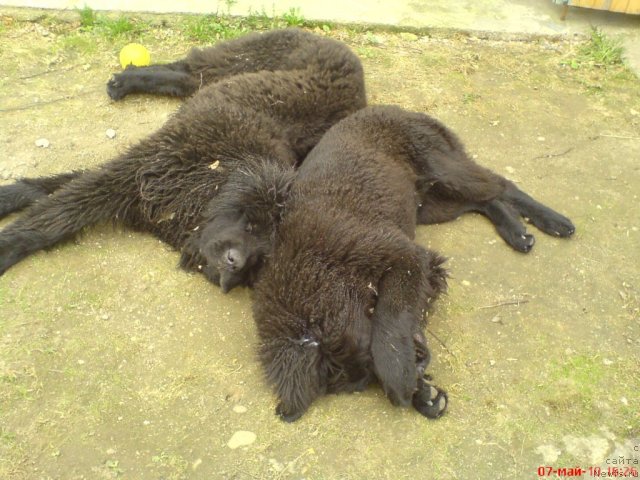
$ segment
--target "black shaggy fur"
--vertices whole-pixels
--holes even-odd
[[[245,272],[255,261],[228,247],[222,259],[207,259],[200,252],[196,238],[204,229],[211,236],[212,226],[232,227],[242,218],[242,228],[270,240],[273,219],[279,215],[284,185],[273,183],[300,162],[332,124],[366,105],[362,67],[357,57],[342,43],[296,29],[288,29],[261,34],[254,34],[205,50],[193,50],[186,59],[170,65],[127,69],[109,82],[109,94],[116,99],[133,92],[188,94],[196,92],[162,128],[98,169],[43,178],[23,179],[12,185],[0,187],[0,216],[31,206],[21,217],[0,232],[0,274],[30,254],[73,236],[85,226],[111,219],[141,230],[149,231],[176,248],[184,248],[181,263],[186,268],[203,268],[213,282],[220,279],[218,269],[234,273],[223,277],[225,289],[249,280]],[[252,194],[244,199],[234,186],[240,183],[249,186]],[[218,210],[225,217],[216,224]],[[267,204],[273,211],[259,210]]]
[[[569,220],[534,201],[508,181],[473,163],[455,135],[439,122],[423,114],[406,112],[396,107],[367,107],[333,126],[306,158],[293,183],[272,250],[255,285],[253,310],[260,338],[259,356],[280,401],[276,411],[284,420],[292,421],[301,416],[318,396],[326,393],[359,390],[376,378],[394,405],[412,405],[426,417],[438,417],[446,409],[447,399],[445,392],[428,384],[422,376],[430,357],[422,331],[424,313],[446,286],[442,257],[413,243],[416,221],[420,223],[449,220],[464,211],[477,210],[489,216],[507,242],[523,251],[531,243],[518,219],[521,214],[546,232],[568,237],[575,229]]]

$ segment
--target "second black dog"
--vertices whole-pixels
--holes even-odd
[[[519,250],[527,251],[532,242],[518,218],[523,215],[546,232],[568,237],[575,229],[568,219],[530,198],[511,183],[470,161],[457,137],[441,123],[426,115],[381,106],[364,108],[332,127],[307,157],[294,180],[272,250],[255,285],[253,312],[259,335],[259,357],[280,401],[276,412],[287,422],[299,418],[316,398],[326,393],[358,390],[377,379],[394,405],[412,405],[423,415],[433,418],[443,414],[448,400],[445,393],[422,379],[429,356],[422,330],[424,313],[446,286],[442,257],[413,243],[415,224],[447,220],[467,210],[479,210],[491,219],[505,240]]]

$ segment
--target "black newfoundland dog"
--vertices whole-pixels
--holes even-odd
[[[131,67],[114,76],[107,86],[108,94],[116,100],[135,92],[184,96],[192,95],[162,128],[111,161],[94,170],[66,173],[51,177],[25,179],[0,188],[0,217],[30,206],[23,215],[0,232],[0,274],[30,254],[73,236],[84,227],[105,220],[119,221],[130,227],[150,232],[182,252],[181,266],[201,270],[226,291],[239,283],[248,283],[259,265],[260,255],[270,244],[270,233],[284,202],[292,168],[299,164],[332,124],[364,106],[366,102],[361,62],[343,43],[296,29],[287,29],[242,37],[205,50],[193,49],[185,59],[171,64],[137,68]],[[214,254],[198,240],[203,232],[210,236],[217,233],[217,227],[226,231],[215,245],[223,247]],[[256,241],[258,234],[269,240],[268,245]],[[242,198],[242,188],[251,192]]]
[[[280,401],[276,411],[285,421],[294,421],[302,415],[316,398],[328,392],[349,392],[362,389],[376,379],[394,405],[411,405],[428,418],[440,417],[447,405],[447,394],[425,380],[424,371],[430,358],[423,333],[425,312],[447,285],[442,257],[413,243],[415,224],[448,220],[468,210],[480,211],[492,220],[502,237],[517,250],[527,251],[533,242],[518,218],[524,216],[546,233],[566,237],[575,231],[570,220],[530,198],[511,183],[470,161],[457,137],[442,124],[426,115],[408,112],[396,107],[378,106],[362,109],[331,128],[306,158],[293,182],[272,251],[255,284],[253,312],[260,338],[259,357]]]

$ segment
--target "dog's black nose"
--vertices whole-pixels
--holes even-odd
[[[243,268],[245,263],[245,259],[241,252],[234,248],[232,248],[227,251],[225,256],[225,260],[227,267],[233,271],[238,270]]]

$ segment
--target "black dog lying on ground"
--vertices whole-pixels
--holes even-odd
[[[108,83],[108,92],[115,100],[134,92],[186,95],[196,92],[162,128],[98,169],[19,181],[12,185],[0,187],[0,217],[31,206],[23,215],[0,232],[0,274],[30,254],[69,238],[86,226],[105,220],[117,220],[128,226],[153,233],[182,252],[181,266],[201,270],[225,290],[251,281],[250,273],[256,271],[264,246],[254,240],[259,234],[268,240],[285,198],[290,174],[332,124],[366,105],[362,66],[358,58],[342,43],[297,29],[288,29],[260,34],[253,34],[204,50],[194,50],[183,60],[172,64],[126,69]],[[211,236],[213,227],[230,232],[218,256],[205,258],[200,254],[198,237],[204,231]],[[252,197],[238,201],[238,184],[250,189]],[[246,245],[252,249],[250,253],[234,245]]]
[[[286,422],[298,419],[316,398],[328,392],[349,392],[362,389],[377,378],[393,405],[412,405],[422,414],[433,419],[444,412],[447,402],[446,393],[426,382],[423,376],[429,356],[422,330],[425,311],[447,286],[442,257],[413,243],[415,224],[447,220],[464,211],[477,210],[488,216],[508,243],[521,250],[532,243],[518,217],[524,215],[545,232],[569,237],[575,229],[568,219],[535,201],[509,182],[470,161],[457,137],[434,118],[393,107],[377,106],[363,109],[333,126],[306,158],[292,184],[283,217],[275,237],[273,248],[255,284],[253,312],[260,338],[259,356],[280,401],[276,411]]]

